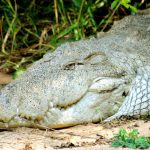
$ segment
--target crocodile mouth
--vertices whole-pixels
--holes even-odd
[[[35,113],[29,114],[26,110],[22,110],[25,106],[20,103],[25,102],[20,100],[16,108],[14,115],[8,119],[4,119],[0,121],[0,128],[16,127],[20,126],[35,127],[43,128],[47,127],[58,128],[66,127],[89,122],[97,122],[102,120],[114,114],[119,108],[128,92],[128,86],[131,83],[128,81],[126,76],[118,77],[106,77],[102,76],[89,81],[89,83],[86,81],[84,82],[89,84],[84,84],[83,85],[83,80],[76,84],[78,87],[82,83],[81,89],[77,90],[81,92],[76,92],[77,97],[73,92],[75,91],[71,91],[70,95],[62,95],[65,96],[72,97],[72,100],[68,100],[64,101],[61,94],[60,96],[62,99],[61,101],[54,99],[56,97],[53,97],[56,93],[52,90],[53,94],[51,98],[47,98],[47,106],[43,113],[38,113],[41,115],[32,115]],[[51,86],[55,85],[57,88],[57,83],[56,82],[50,85]],[[47,80],[45,80],[45,86],[48,84]],[[71,80],[75,83],[72,79],[67,82],[71,84]],[[68,90],[72,89],[69,86]],[[35,89],[32,89],[33,94]],[[71,74],[69,74],[70,79],[71,78]],[[53,89],[57,92],[59,90]],[[58,81],[54,80],[51,82]],[[71,87],[73,88],[75,86],[75,85]],[[64,91],[61,92],[64,94]],[[42,110],[40,106],[40,110]],[[59,76],[60,79],[60,73]],[[47,87],[46,88],[51,89]],[[26,104],[29,105],[29,103]],[[26,108],[29,109],[31,108]]]
[[[71,104],[66,107],[59,106],[48,109],[43,119],[39,123],[41,126],[46,124],[45,123],[47,122],[46,126],[52,127],[55,128],[59,128],[66,127],[89,122],[98,122],[116,113],[127,95],[129,90],[129,87],[130,83],[124,78],[101,77],[100,77],[96,79],[95,79],[84,95],[74,103]]]

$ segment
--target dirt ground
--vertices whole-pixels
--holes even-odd
[[[103,124],[92,124],[80,125],[64,129],[54,130],[42,130],[30,128],[18,128],[7,131],[1,130],[0,133],[0,150],[56,150],[54,149],[63,150],[115,150],[119,150],[123,149],[124,150],[128,150],[128,148],[114,148],[110,146],[111,140],[115,133],[117,133],[120,127],[121,128],[122,127],[128,130],[130,130],[134,128],[137,129],[140,133],[140,135],[150,134],[150,121],[136,120],[129,121],[115,122],[114,122],[110,124],[109,123]]]

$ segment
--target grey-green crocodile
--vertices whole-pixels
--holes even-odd
[[[90,122],[97,122],[106,119],[107,121],[125,115],[131,116],[138,115],[150,115],[150,13],[143,14],[127,17],[116,23],[110,31],[101,35],[98,39],[80,40],[82,41],[66,43],[57,48],[55,52],[46,54],[42,59],[36,62],[22,75],[17,79],[3,88],[0,92],[0,128],[14,127],[23,126],[38,127],[42,128],[46,127],[59,128]]]

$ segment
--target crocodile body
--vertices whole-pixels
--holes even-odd
[[[24,126],[44,128],[48,127],[57,128],[66,127],[89,122],[98,122],[105,119],[110,120],[125,115],[133,116],[136,115],[150,115],[150,13],[127,17],[116,23],[110,31],[101,35],[98,39],[91,39],[74,42],[66,43],[57,48],[54,53],[48,53],[40,60],[36,62],[22,75],[14,81],[3,88],[0,92],[0,128]]]

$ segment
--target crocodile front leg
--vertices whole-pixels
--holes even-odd
[[[120,118],[122,116],[149,116],[150,114],[150,66],[146,66],[146,67],[138,69],[136,78],[135,79],[132,84],[129,94],[126,98],[124,102],[116,114],[106,119],[105,121],[112,121],[114,119]]]

